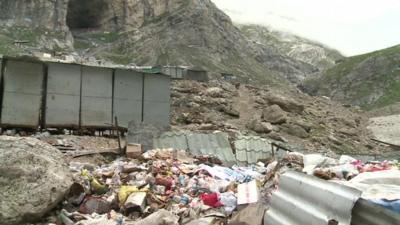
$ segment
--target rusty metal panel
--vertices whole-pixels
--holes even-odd
[[[112,124],[112,83],[113,73],[111,69],[96,67],[82,66],[82,85],[81,108],[81,127],[110,127],[110,124]]]
[[[350,225],[351,221],[351,213],[356,201],[361,197],[361,191],[335,183],[326,181],[315,177],[296,172],[290,171],[281,176],[278,190],[274,192],[271,201],[271,206],[266,215],[264,221],[264,225],[328,225],[332,224],[345,225]]]
[[[155,74],[145,74],[144,77],[143,115],[143,122],[147,123],[151,123],[165,126],[169,125],[170,115],[170,77],[165,75]]]
[[[36,128],[39,126],[40,114],[42,99],[43,82],[44,74],[43,64],[10,60],[7,60],[4,76],[4,87],[2,113],[1,122],[3,126],[26,127]]]
[[[50,63],[48,67],[47,94],[46,99],[46,127],[79,127],[80,98],[81,69],[81,66],[77,65],[54,63]]]
[[[270,142],[266,139],[260,137],[252,136],[240,136],[234,143],[235,148],[236,152],[236,158],[239,163],[244,164],[254,164],[258,162],[259,160],[263,159],[267,159],[271,157],[272,155],[271,142]]]
[[[141,122],[142,118],[142,112],[143,78],[143,74],[135,71],[123,70],[115,70],[114,85],[114,117],[117,116],[119,125],[120,126],[127,128],[130,121]]]

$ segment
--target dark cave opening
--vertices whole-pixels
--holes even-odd
[[[103,14],[106,8],[107,8],[107,4],[106,0],[70,0],[68,4],[67,19],[67,23],[68,27],[72,30],[77,29],[94,29],[101,28],[102,24],[102,20]]]

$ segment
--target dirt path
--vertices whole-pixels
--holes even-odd
[[[233,102],[233,108],[240,112],[240,118],[238,119],[232,119],[227,122],[233,124],[238,125],[242,127],[246,126],[247,123],[254,118],[254,116],[258,114],[257,110],[255,108],[255,104],[254,100],[249,92],[249,90],[243,85],[241,85],[238,91],[238,96],[234,97]]]

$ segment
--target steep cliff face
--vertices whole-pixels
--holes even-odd
[[[72,29],[97,29],[117,31],[122,31],[136,29],[140,27],[147,22],[151,21],[154,19],[167,13],[175,10],[182,6],[187,1],[183,0],[112,0],[114,1],[106,0],[88,0],[84,1],[80,0],[69,0],[68,6],[67,21],[68,26]]]
[[[241,77],[256,80],[266,80],[271,82],[282,83],[288,80],[294,83],[299,82],[305,77],[315,71],[314,66],[279,53],[272,48],[251,42],[233,24],[229,17],[221,11],[209,0],[176,0],[162,1],[158,0],[148,1],[129,0],[131,1],[112,1],[116,13],[114,19],[117,25],[113,26],[111,22],[103,23],[102,27],[110,27],[116,30],[123,30],[118,39],[99,48],[95,46],[89,46],[93,41],[91,37],[89,43],[85,38],[93,36],[80,33],[76,34],[78,42],[88,42],[83,45],[86,54],[127,63],[134,63],[138,65],[181,65],[198,67],[215,72],[225,72],[232,73]],[[110,16],[102,16],[110,19],[106,21],[112,21]]]
[[[264,44],[250,40],[238,29],[233,24],[229,17],[221,11],[209,0],[61,0],[37,0],[5,0],[0,3],[2,15],[1,21],[9,27],[18,26],[43,28],[52,31],[62,31],[66,33],[60,42],[63,43],[67,37],[70,30],[74,36],[76,51],[87,57],[92,56],[124,64],[133,63],[137,65],[180,65],[197,67],[213,72],[220,72],[231,73],[243,78],[248,79],[278,83],[299,83],[306,77],[318,71],[318,67],[313,62],[316,54],[307,54],[313,59],[301,58],[305,51],[298,51],[284,52],[272,44]],[[39,31],[39,38],[42,43],[46,43],[49,35],[42,37],[43,32]],[[15,35],[8,35],[6,43],[13,39]]]
[[[2,0],[0,3],[0,24],[12,26],[12,25],[19,26],[23,26],[35,28],[39,27],[44,28],[51,30],[60,30],[64,31],[68,30],[66,23],[66,16],[67,10],[68,0],[55,0],[51,1],[47,0]]]

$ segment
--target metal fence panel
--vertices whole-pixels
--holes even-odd
[[[80,96],[81,72],[81,66],[77,65],[73,65],[56,63],[49,63],[48,67],[47,94],[46,99],[46,127],[79,127]]]
[[[271,201],[271,207],[265,216],[264,225],[327,225],[331,224],[346,225],[350,225],[351,221],[351,213],[356,201],[361,197],[361,192],[355,189],[345,186],[300,173],[290,171],[281,176],[279,184],[279,190],[273,193]]]
[[[211,134],[191,134],[187,135],[189,151],[195,155],[211,155],[216,157],[222,161],[228,163],[232,164],[236,162],[235,156],[234,155],[228,138],[228,134],[221,132]]]
[[[15,127],[27,127],[36,128],[39,124],[42,95],[43,82],[44,74],[43,65],[39,63],[23,62],[8,60],[5,65],[6,67],[4,75],[4,86],[3,101],[1,123],[6,126],[11,125]]]
[[[117,116],[119,125],[126,128],[128,127],[129,122],[134,121],[140,122],[142,119],[142,112],[143,78],[143,74],[134,71],[122,70],[116,70],[114,79],[114,116]]]
[[[271,143],[266,139],[254,136],[241,136],[234,142],[236,153],[236,158],[239,163],[243,163],[254,164],[258,162],[258,160],[271,158],[272,154]]]
[[[183,132],[164,132],[160,137],[154,138],[153,143],[154,148],[161,148],[159,149],[168,148],[172,148],[176,150],[183,150],[187,151],[189,150],[187,138],[187,133]]]
[[[143,109],[143,122],[148,123],[152,123],[162,125],[169,125],[170,115],[170,77],[168,76],[156,74],[145,74],[144,79],[144,93],[143,100],[144,98]]]
[[[112,69],[94,67],[82,66],[82,84],[81,117],[81,127],[110,127],[110,124],[112,124]]]

